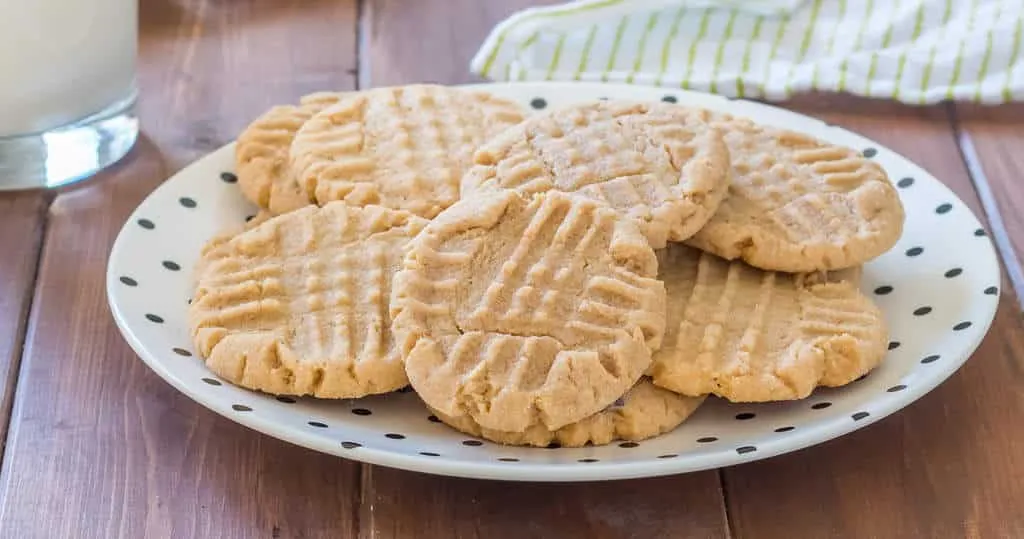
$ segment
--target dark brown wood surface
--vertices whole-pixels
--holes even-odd
[[[958,105],[955,110],[955,121],[965,162],[971,169],[971,174],[977,187],[977,193],[984,203],[993,225],[993,235],[1007,268],[1008,275],[1017,294],[1024,297],[1024,272],[1020,269],[1024,260],[1024,215],[1024,135],[1024,104],[1013,104],[997,107],[985,107],[974,105]]]
[[[4,250],[0,258],[0,383],[0,417],[5,425],[9,417],[15,387],[17,383],[20,360],[29,307],[35,288],[36,271],[41,248],[46,208],[51,195],[41,192],[9,194],[0,198],[0,249]],[[6,439],[6,429],[0,436],[0,442]]]
[[[507,14],[537,2],[517,0],[142,0],[140,64],[142,139],[126,161],[81,186],[56,193],[0,194],[0,239],[7,256],[0,258],[0,417],[8,426],[0,478],[0,537],[218,537],[714,537],[1024,537],[1024,335],[1019,299],[1006,278],[994,327],[973,359],[946,383],[904,411],[854,434],[793,454],[722,470],[646,480],[580,484],[519,484],[444,478],[363,465],[295,447],[243,428],[192,403],[150,372],[121,339],[107,311],[103,279],[109,246],[127,215],[154,187],[195,158],[231,140],[248,121],[270,104],[292,101],[306,92],[424,81],[450,83],[473,81],[466,64],[491,26]],[[862,133],[908,156],[948,184],[986,221],[1013,276],[1024,248],[1024,197],[1018,171],[1023,169],[1024,115],[1020,107],[944,106],[917,108],[841,96],[807,96],[787,106]]]
[[[358,534],[361,465],[302,449],[253,432],[220,417],[185,398],[146,368],[120,338],[108,311],[104,285],[105,263],[114,237],[133,208],[164,179],[195,158],[230,141],[249,120],[270,104],[293,101],[305,92],[328,87],[355,87],[357,5],[353,2],[313,0],[273,1],[143,0],[140,53],[141,114],[144,136],[127,160],[86,183],[58,195],[49,208],[43,247],[0,479],[0,538],[161,538],[350,537]],[[3,261],[4,288],[20,277],[28,287],[35,272],[34,239],[40,224],[31,222],[32,198],[15,215],[1,210],[3,238],[25,237],[7,244],[25,252],[29,270],[9,269]],[[3,209],[19,202],[12,198]]]

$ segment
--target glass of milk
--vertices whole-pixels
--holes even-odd
[[[135,75],[138,23],[137,0],[0,0],[0,190],[61,186],[88,177],[123,157],[132,148],[138,133],[138,124],[134,112],[136,92]]]

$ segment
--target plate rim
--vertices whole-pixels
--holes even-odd
[[[164,181],[136,206],[119,231],[108,256],[105,283],[109,308],[118,330],[137,356],[162,379],[191,400],[229,420],[271,437],[299,446],[351,460],[410,471],[456,477],[513,481],[559,482],[618,480],[672,475],[713,469],[757,461],[801,450],[860,430],[909,406],[954,375],[974,354],[991,329],[999,304],[998,298],[984,313],[984,319],[975,319],[983,330],[974,332],[963,354],[947,364],[947,368],[915,384],[913,390],[904,392],[874,408],[869,416],[861,420],[842,423],[839,416],[808,429],[802,429],[784,438],[760,443],[756,454],[739,455],[730,447],[708,454],[689,455],[685,458],[658,459],[621,463],[596,462],[585,465],[568,465],[563,463],[481,462],[398,453],[386,449],[362,446],[350,450],[319,436],[263,418],[260,414],[234,414],[231,407],[203,397],[184,380],[173,374],[155,354],[151,354],[132,329],[115,296],[118,278],[114,271],[115,261],[123,257],[126,231],[138,216],[139,209],[166,190],[170,191],[176,179],[187,176],[190,170],[207,162],[221,160],[235,148],[232,141],[189,163]],[[963,207],[981,228],[982,222],[971,208],[944,183],[903,155],[857,133],[775,105],[681,89],[622,84],[559,82],[508,82],[449,85],[469,89],[514,88],[564,92],[567,87],[601,89],[622,93],[651,93],[725,102],[744,103],[744,107],[769,108],[776,114],[818,122],[899,158],[916,170],[917,176],[927,178]],[[1001,266],[990,237],[985,236],[989,262],[996,269],[995,282],[1001,283]],[[638,96],[638,100],[650,99]]]

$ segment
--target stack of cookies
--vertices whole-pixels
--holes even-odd
[[[724,114],[667,103],[595,101],[528,115],[514,102],[481,92],[426,84],[346,93],[320,93],[268,111],[242,133],[235,148],[240,192],[264,211],[241,230],[227,232],[209,241],[195,270],[196,291],[189,312],[195,346],[213,372],[239,386],[274,394],[345,400],[412,387],[432,413],[455,429],[504,444],[577,446],[649,438],[676,428],[710,395],[737,403],[803,399],[819,386],[842,386],[866,374],[886,356],[887,331],[880,310],[858,290],[859,266],[891,248],[901,234],[904,216],[898,197],[882,168],[852,150]]]

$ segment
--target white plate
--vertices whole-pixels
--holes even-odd
[[[862,289],[884,309],[893,341],[886,362],[864,379],[837,390],[819,390],[803,401],[742,406],[712,399],[677,430],[649,441],[572,449],[517,448],[476,441],[433,421],[413,393],[397,394],[348,401],[284,400],[234,387],[212,375],[194,353],[187,330],[186,303],[190,294],[190,271],[205,240],[228,225],[236,223],[255,212],[232,183],[233,147],[226,146],[188,167],[163,184],[138,207],[119,234],[109,260],[107,283],[109,300],[115,320],[130,345],[156,373],[195,401],[249,428],[316,450],[380,465],[447,475],[515,480],[568,481],[646,477],[699,470],[752,461],[814,445],[863,427],[909,405],[951,375],[974,351],[990,325],[998,302],[999,268],[994,250],[975,216],[951,191],[915,164],[872,141],[812,118],[760,104],[688,92],[629,86],[544,84],[483,85],[490,91],[540,108],[597,98],[663,99],[744,115],[767,124],[780,125],[861,150],[884,166],[898,188],[908,215],[903,237],[891,251],[866,265]]]

